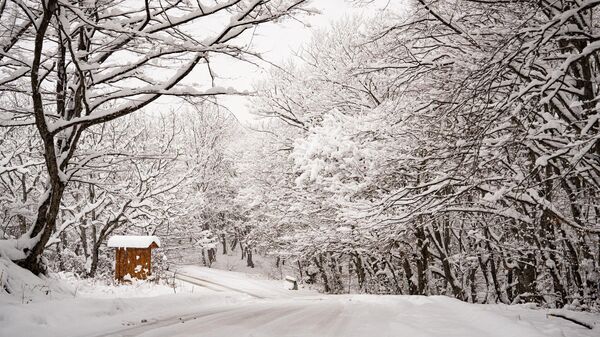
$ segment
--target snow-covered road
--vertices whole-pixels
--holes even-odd
[[[396,336],[426,337],[433,336],[481,337],[485,336],[512,337],[562,336],[566,322],[553,318],[548,318],[542,313],[528,310],[470,305],[445,297],[397,296],[358,296],[328,296],[321,298],[309,298],[278,300],[254,300],[250,302],[217,306],[190,316],[112,333],[106,336],[138,336],[148,337],[171,336],[207,336],[218,337],[247,336],[271,336],[275,337],[296,336],[337,336],[341,337]],[[572,325],[568,330],[566,336],[590,336],[590,330]]]
[[[549,316],[547,310],[534,310],[519,306],[468,304],[448,297],[351,295],[323,295],[309,291],[286,291],[281,281],[265,280],[256,276],[191,266],[179,267],[177,272],[202,282],[181,284],[175,289],[145,284],[107,288],[83,287],[72,297],[22,303],[11,298],[0,299],[0,336],[58,336],[97,337],[128,336],[149,337],[153,336],[256,337],[317,336],[362,337],[405,336],[416,337],[433,336],[480,337],[493,336],[529,337],[548,336],[588,337],[597,336],[599,318],[597,314],[563,312],[596,325],[591,330],[563,319]],[[211,288],[202,286],[203,282]]]
[[[215,337],[248,336],[338,336],[342,337],[393,336],[458,336],[462,337],[503,336],[526,337],[549,336],[562,336],[567,325],[568,336],[588,336],[589,330],[555,318],[548,317],[545,312],[529,310],[517,307],[474,305],[446,297],[342,295],[336,296],[326,296],[304,291],[297,292],[285,290],[280,281],[271,281],[250,277],[244,274],[192,266],[184,266],[177,269],[177,273],[195,284],[206,284],[211,289],[221,292],[236,292],[250,296],[248,301],[218,305],[184,317],[169,319],[119,332],[118,336],[211,336]]]
[[[525,337],[550,336],[553,328],[540,330],[529,322],[521,320],[517,315],[503,315],[473,307],[445,298],[436,298],[428,299],[420,297],[387,298],[375,298],[371,296],[342,296],[308,300],[264,301],[215,307],[194,316],[155,325],[144,326],[119,333],[112,332],[111,336],[221,336],[225,337],[238,336],[369,336],[474,336],[521,336]]]

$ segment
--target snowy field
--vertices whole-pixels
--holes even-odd
[[[459,336],[463,337],[500,336],[564,336],[573,337],[598,336],[600,317],[596,314],[526,308],[522,306],[486,305],[473,305],[446,297],[345,295],[323,295],[307,290],[294,291],[286,290],[282,281],[265,280],[256,275],[190,266],[182,266],[176,270],[196,284],[175,280],[172,285],[140,282],[125,286],[114,286],[87,281],[80,281],[66,275],[57,275],[62,279],[44,280],[37,284],[24,273],[18,276],[34,285],[19,296],[0,296],[0,336],[262,336],[412,336]],[[591,325],[592,330],[551,314],[560,313]]]

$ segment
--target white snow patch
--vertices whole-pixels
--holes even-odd
[[[160,239],[156,236],[135,236],[120,235],[109,238],[107,245],[108,247],[131,248],[148,248],[154,241],[160,248]]]

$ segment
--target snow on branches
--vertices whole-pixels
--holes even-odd
[[[473,302],[501,301],[506,303],[532,301],[558,306],[574,303],[587,308],[598,305],[599,264],[598,255],[600,176],[600,88],[599,1],[476,1],[464,0],[430,1],[417,1],[404,15],[392,16],[370,26],[370,34],[350,34],[342,22],[300,56],[299,62],[274,75],[257,106],[257,114],[279,118],[282,131],[273,130],[289,150],[291,161],[286,163],[294,175],[297,218],[284,241],[302,263],[314,269],[327,290],[339,292],[340,280],[348,278],[346,287],[368,291],[419,294],[447,294]],[[320,242],[317,249],[309,242]]]
[[[251,53],[244,46],[243,35],[251,28],[303,11],[304,0],[239,0],[217,1],[177,1],[166,4],[161,1],[80,1],[50,0],[46,1],[3,1],[0,11],[3,26],[12,28],[0,30],[0,100],[5,107],[0,114],[0,126],[34,125],[43,148],[44,170],[48,179],[33,221],[27,224],[33,229],[26,234],[34,245],[18,263],[36,273],[42,272],[40,257],[55,229],[65,191],[73,176],[68,172],[79,154],[77,150],[93,126],[103,124],[142,109],[164,95],[207,98],[219,95],[239,93],[230,88],[213,87],[213,73],[210,69],[210,56],[214,54],[226,55],[241,60]],[[191,76],[199,76],[205,79],[204,84],[193,86],[185,84],[184,80]],[[23,105],[15,104],[14,96]],[[209,24],[212,29],[203,29]]]

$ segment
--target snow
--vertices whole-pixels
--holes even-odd
[[[563,330],[559,327],[561,323],[544,315],[531,315],[534,311],[523,309],[512,309],[500,306],[492,306],[488,308],[464,303],[457,300],[444,297],[390,296],[346,295],[300,301],[286,301],[254,302],[222,307],[223,312],[217,312],[194,321],[150,330],[139,336],[186,336],[193,332],[201,332],[202,336],[362,336],[459,336],[463,337],[476,336],[560,336]],[[584,329],[569,329],[573,336],[586,336]]]
[[[298,291],[290,292],[287,288],[286,280],[267,280],[256,274],[249,274],[236,272],[232,272],[197,266],[191,266],[182,266],[176,269],[176,273],[196,278],[208,282],[213,285],[219,284],[223,290],[229,291],[235,289],[242,294],[248,295],[255,298],[268,299],[277,299],[295,297],[315,296],[317,293],[304,289]]]
[[[535,163],[536,166],[541,166],[543,167],[548,165],[548,156],[542,156],[538,158]]]
[[[567,310],[540,310],[530,306],[477,305],[442,296],[321,295],[306,290],[292,291],[282,289],[283,281],[266,280],[258,276],[194,266],[182,266],[176,271],[215,282],[221,289],[195,286],[185,282],[176,281],[172,285],[135,281],[130,285],[117,286],[92,280],[80,280],[69,274],[56,274],[51,282],[60,283],[63,291],[49,284],[55,295],[38,297],[32,301],[22,301],[21,296],[6,295],[0,296],[0,336],[188,336],[192,335],[213,336],[278,336],[412,336],[416,337],[443,336],[477,337],[484,336],[547,337],[560,336],[581,337],[596,336],[600,318],[597,314],[576,312]],[[42,280],[21,269],[17,276],[27,282],[37,282],[39,286],[51,280]],[[591,325],[591,330],[555,315],[560,315]],[[260,292],[261,298],[245,292]]]
[[[56,292],[61,292],[62,289],[51,280],[47,280],[36,277],[30,272],[19,267],[9,260],[0,256],[0,299],[10,293],[22,303],[27,303],[41,297],[46,297],[53,298]],[[1,334],[0,336],[5,336]],[[1,309],[0,314],[1,317]]]
[[[24,252],[26,250],[30,250],[34,247],[37,242],[39,235],[33,238],[28,237],[33,229],[33,225],[26,234],[17,239],[0,239],[0,258],[4,257],[11,260],[15,260],[24,259],[26,256]]]
[[[109,237],[107,245],[109,247],[114,247],[137,248],[148,248],[154,241],[160,248],[160,239],[156,236],[136,236],[120,235]]]

